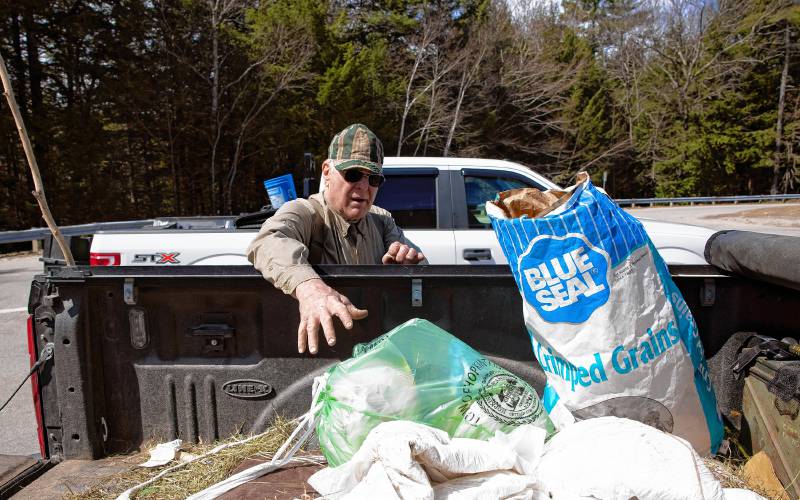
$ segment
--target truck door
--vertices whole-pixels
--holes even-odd
[[[495,235],[485,209],[485,201],[494,199],[497,193],[505,190],[532,187],[543,190],[549,189],[518,173],[502,170],[462,168],[459,176],[457,171],[453,171],[452,184],[454,215],[454,230],[456,257],[456,264],[486,265],[491,264],[506,264],[507,262]]]
[[[452,208],[450,190],[449,171],[415,166],[406,168],[400,167],[384,167],[385,182],[379,190],[374,204],[391,212],[398,226],[402,228],[407,238],[421,248],[430,264],[440,265],[455,264],[454,241],[452,229]]]

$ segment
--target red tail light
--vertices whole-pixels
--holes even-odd
[[[38,376],[38,372],[34,372],[30,378],[33,398],[33,402],[37,424],[37,432],[41,456],[43,459],[47,457],[45,443],[45,431],[43,421],[43,413]],[[31,368],[37,361],[38,354],[36,346],[35,331],[33,324],[33,316],[29,315],[27,322],[28,338],[28,346]]]
[[[121,253],[96,253],[92,252],[90,255],[90,266],[119,266],[121,262]]]

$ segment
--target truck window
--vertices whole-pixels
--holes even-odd
[[[391,212],[398,226],[404,229],[436,229],[436,177],[431,175],[387,175],[385,183],[380,187],[374,204]]]
[[[506,177],[501,177],[475,176],[465,175],[464,179],[468,214],[468,227],[471,229],[487,229],[491,228],[491,223],[485,209],[485,202],[489,200],[493,200],[498,192],[513,189],[534,187],[541,190],[543,187],[523,182],[519,179]]]

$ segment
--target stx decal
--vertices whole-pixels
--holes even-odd
[[[157,252],[152,254],[135,254],[133,260],[134,263],[144,263],[167,264],[179,264],[180,262],[177,257],[181,253],[177,252],[165,253],[167,252]]]

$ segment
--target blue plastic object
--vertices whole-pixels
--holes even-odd
[[[288,201],[292,200],[297,198],[292,174],[286,174],[284,175],[265,180],[264,185],[270,199],[272,206],[276,209]]]

